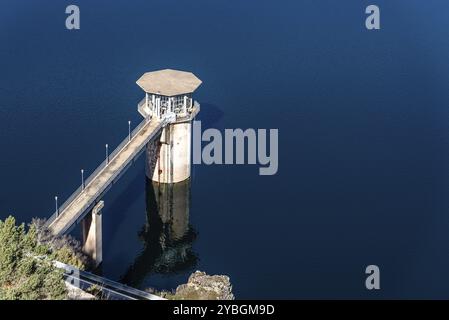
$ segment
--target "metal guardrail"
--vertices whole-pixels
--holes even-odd
[[[146,103],[146,99],[145,97],[142,101],[141,100],[137,106],[137,109],[140,114],[145,118],[149,116],[151,117],[153,113],[147,106]]]
[[[80,290],[85,293],[92,295],[92,300],[139,300],[137,299],[115,291],[108,288],[101,287],[101,286],[94,282],[82,279],[69,275],[64,275],[65,282],[74,287]],[[77,300],[80,298],[71,298]]]
[[[146,97],[145,97],[138,103],[138,107],[140,107],[144,105],[145,103],[146,105]]]
[[[105,160],[101,163],[85,181],[85,188],[87,188],[107,167],[108,163],[112,162],[117,155],[130,143],[128,135],[114,150],[109,156],[109,162]],[[67,208],[82,194],[83,188],[80,186],[59,208],[59,214],[56,210],[47,220],[45,226],[49,226],[50,224],[54,222],[57,217],[62,215]],[[131,133],[131,139],[140,133],[141,130],[151,121],[147,118],[142,121]],[[85,206],[79,211],[83,212],[92,205],[92,204],[96,199],[104,190],[100,189],[92,198],[93,200],[88,203],[90,204]],[[154,132],[149,138],[150,140],[154,135],[154,134],[167,124],[167,122],[164,118],[155,129]],[[104,186],[107,186],[115,179],[119,172],[116,173],[107,182]],[[132,159],[142,150],[138,149],[131,155],[130,159]],[[70,222],[68,228],[79,218],[76,215]]]
[[[86,292],[93,288],[99,291],[102,299],[117,300],[167,300],[162,297],[139,290],[97,275],[87,272],[66,264],[56,261],[55,262],[55,266],[63,270],[65,279],[69,284]]]

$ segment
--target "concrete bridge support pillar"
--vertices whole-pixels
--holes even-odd
[[[90,214],[85,217],[82,222],[83,244],[83,250],[86,254],[90,256],[96,267],[100,265],[102,261],[102,210],[104,206],[104,201],[100,201],[92,210]]]
[[[191,165],[191,135],[192,125],[190,120],[189,122],[174,123],[167,125],[163,130],[160,139],[150,142],[147,148],[147,177],[155,182],[164,183],[177,183],[185,180],[190,177]]]

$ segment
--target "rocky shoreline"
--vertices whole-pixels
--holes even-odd
[[[166,291],[156,292],[150,289],[149,291],[169,300],[234,300],[235,298],[232,292],[232,286],[229,277],[224,275],[208,275],[204,272],[196,271],[189,277],[188,282],[177,287],[174,291],[170,292]]]

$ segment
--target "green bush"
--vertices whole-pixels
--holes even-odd
[[[77,258],[77,254],[73,252],[71,248],[67,246],[63,246],[55,250],[47,243],[40,241],[36,224],[32,223],[26,231],[24,224],[17,226],[14,218],[10,216],[4,221],[0,221],[0,299],[17,300],[58,299],[64,299],[68,296],[63,277],[63,272],[54,266],[53,261],[56,260],[79,267],[83,267],[83,262]]]

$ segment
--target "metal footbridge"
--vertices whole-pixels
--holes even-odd
[[[139,156],[144,150],[149,141],[158,135],[165,125],[171,122],[169,118],[160,119],[153,117],[144,119],[118,146],[97,168],[86,180],[84,184],[77,189],[61,206],[57,208],[54,214],[47,220],[46,225],[54,235],[62,235],[68,233],[75,225],[79,223],[109,189],[121,176],[126,170]]]

